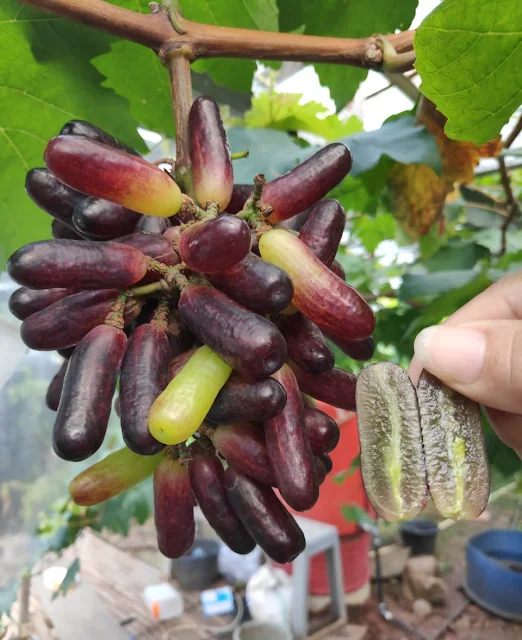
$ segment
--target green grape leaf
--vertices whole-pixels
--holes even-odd
[[[372,254],[380,243],[385,240],[394,239],[396,231],[396,219],[392,214],[386,213],[379,213],[374,217],[365,214],[355,220],[353,226],[353,232],[370,254]]]
[[[346,478],[352,476],[360,467],[360,455],[358,455],[353,458],[351,463],[349,467],[345,470],[336,474],[333,478],[334,482],[339,485],[343,483]]]
[[[288,31],[300,25],[305,25],[305,33],[309,35],[318,35],[349,38],[361,38],[370,36],[375,33],[387,34],[392,33],[397,29],[407,29],[413,19],[417,5],[417,0],[375,0],[370,9],[367,0],[345,0],[341,3],[336,0],[278,0],[281,30]],[[315,64],[315,68],[323,85],[329,87],[331,96],[339,109],[343,108],[353,97],[359,85],[367,76],[366,70],[341,65]]]
[[[456,270],[463,270],[473,268],[479,260],[485,257],[489,253],[486,249],[478,244],[466,242],[459,238],[449,241],[447,245],[443,246],[433,255],[429,258],[423,261],[423,265],[429,272],[442,272]]]
[[[24,192],[25,175],[30,168],[43,165],[43,154],[47,141],[58,132],[67,120],[75,118],[84,119],[100,126],[132,146],[143,150],[144,146],[136,130],[137,126],[129,111],[126,101],[101,85],[102,77],[89,62],[91,58],[108,51],[110,38],[104,34],[19,4],[16,0],[3,0],[0,6],[0,103],[0,214],[2,221],[2,231],[0,243],[0,262],[4,264],[9,254],[25,243],[49,237],[51,218],[36,207]]]
[[[179,0],[183,16],[190,20],[207,24],[270,31],[278,31],[278,10],[275,0],[204,0]],[[231,60],[219,59],[202,59],[194,63],[192,67],[196,72],[207,72],[217,85],[224,85],[235,91],[248,93],[251,89],[253,75],[256,69],[256,63],[252,60]]]
[[[359,505],[353,504],[341,506],[341,511],[343,516],[345,520],[349,522],[353,522],[359,525],[364,525],[373,526],[374,522],[367,512],[362,509]]]
[[[473,142],[478,145],[486,143],[500,133],[502,127],[522,102],[522,15],[520,0],[504,0],[501,4],[495,0],[444,0],[424,21],[416,33],[414,43],[417,59],[416,68],[422,80],[420,91],[436,104],[437,108],[448,118],[444,132],[451,138]]]
[[[458,270],[452,271],[448,270],[425,274],[416,274],[408,273],[403,276],[403,281],[399,291],[400,298],[404,300],[415,297],[424,296],[430,296],[450,291],[458,287],[462,287],[475,280],[479,272],[477,269],[468,269],[466,270]]]

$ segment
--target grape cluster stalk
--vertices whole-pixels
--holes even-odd
[[[268,183],[260,173],[251,185],[235,184],[230,150],[217,104],[206,96],[193,102],[189,117],[191,196],[181,192],[171,173],[151,163],[101,129],[84,121],[70,121],[48,144],[44,155],[45,167],[28,171],[25,191],[41,209],[52,216],[52,240],[30,243],[12,254],[8,264],[9,275],[22,286],[10,298],[10,311],[21,320],[21,339],[32,349],[58,351],[65,360],[46,393],[47,406],[56,412],[52,444],[57,455],[68,461],[82,461],[93,455],[103,443],[113,403],[120,418],[125,447],[80,473],[69,486],[72,499],[81,506],[99,504],[154,474],[155,521],[160,552],[173,559],[187,552],[193,543],[195,501],[219,536],[235,552],[245,554],[257,544],[275,561],[290,562],[305,548],[305,537],[287,507],[297,511],[308,511],[318,499],[319,487],[333,466],[329,455],[339,441],[339,425],[315,406],[314,398],[346,410],[355,410],[356,377],[335,367],[329,339],[353,359],[366,360],[373,356],[374,313],[362,296],[345,282],[343,270],[335,258],[345,224],[345,211],[337,201],[323,198],[349,173],[353,161],[347,146],[332,143],[286,174]]]

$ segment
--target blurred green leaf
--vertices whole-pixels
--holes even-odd
[[[80,561],[77,557],[68,568],[65,576],[57,591],[53,594],[52,599],[53,600],[60,596],[65,596],[68,592],[70,588],[75,584],[76,577],[79,572],[80,568]]]
[[[404,275],[402,284],[399,291],[400,298],[404,300],[420,296],[433,295],[451,291],[458,287],[462,287],[475,280],[479,272],[479,269],[467,269],[469,270],[447,271],[443,271],[419,275],[410,273]]]
[[[373,218],[367,216],[363,216],[354,220],[353,227],[353,232],[358,238],[371,255],[380,243],[385,240],[393,239],[395,237],[396,221],[392,214],[384,213],[379,213]]]
[[[451,240],[447,245],[441,247],[439,251],[423,262],[423,266],[429,271],[434,272],[470,269],[475,266],[477,262],[490,253],[484,247],[473,243],[464,242],[460,239]]]
[[[343,516],[345,520],[349,522],[353,522],[359,525],[374,525],[374,522],[367,512],[363,510],[360,506],[355,504],[347,505],[341,507],[341,511]]]
[[[343,483],[346,478],[354,474],[360,467],[360,455],[356,455],[358,456],[354,457],[348,469],[344,471],[337,473],[333,478],[334,482],[339,485]]]

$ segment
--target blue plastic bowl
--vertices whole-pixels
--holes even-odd
[[[511,621],[522,621],[522,531],[495,529],[491,529],[473,536],[467,541],[466,556],[467,563],[466,578],[464,588],[469,598],[484,609],[498,616]]]

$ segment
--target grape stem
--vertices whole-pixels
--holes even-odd
[[[157,3],[151,3],[151,15],[142,14],[99,0],[22,0],[23,3],[37,7],[73,21],[92,26],[117,36],[148,47],[156,51],[178,50],[184,46],[186,56],[192,61],[202,58],[226,57],[231,58],[246,58],[258,60],[281,60],[343,64],[357,67],[381,70],[384,60],[382,36],[376,35],[359,39],[338,38],[243,29],[196,23],[177,15],[176,20],[177,29],[186,33],[178,33],[174,27],[167,11]],[[391,44],[397,54],[413,51],[414,30],[385,36],[387,43]]]
[[[233,161],[236,160],[247,158],[249,157],[249,151],[250,150],[246,149],[245,150],[238,152],[233,153],[231,154],[231,158]]]
[[[120,330],[124,328],[124,321],[123,317],[125,306],[127,299],[127,295],[121,292],[118,296],[105,320],[105,324],[116,328]]]
[[[155,310],[153,318],[150,323],[155,326],[164,331],[168,330],[167,329],[168,323],[167,319],[169,314],[171,304],[171,300],[167,298],[162,298],[159,302]]]

